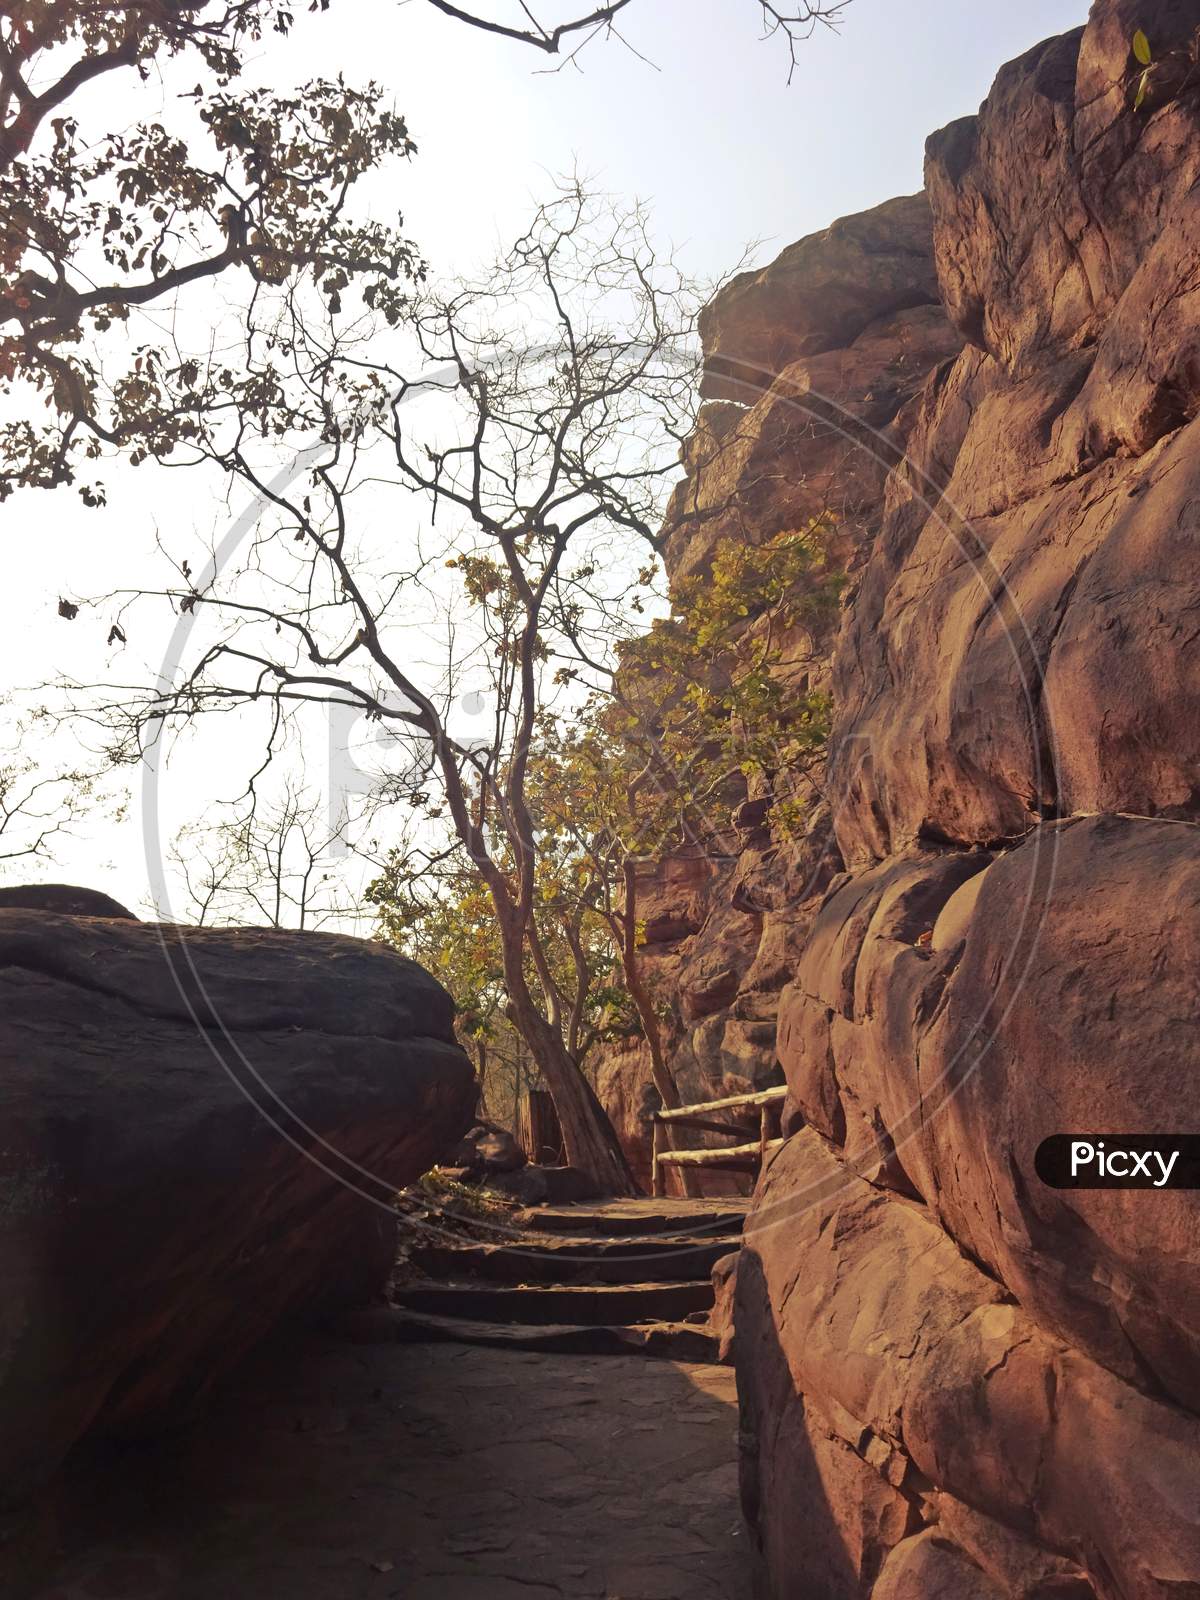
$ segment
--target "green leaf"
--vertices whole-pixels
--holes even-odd
[[[1151,69],[1147,68],[1141,74],[1133,103],[1133,109],[1136,110],[1141,106],[1145,98]]]
[[[1138,28],[1133,34],[1131,44],[1133,53],[1138,63],[1145,67],[1149,66],[1152,61],[1150,46],[1146,35],[1142,29]]]

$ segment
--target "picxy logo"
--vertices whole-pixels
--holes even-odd
[[[1181,1189],[1200,1188],[1200,1135],[1060,1134],[1044,1140],[1035,1154],[1035,1168],[1042,1181],[1053,1188]]]

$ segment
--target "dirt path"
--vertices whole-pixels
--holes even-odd
[[[736,1495],[734,1375],[729,1369],[626,1357],[561,1356],[454,1346],[358,1345],[313,1339],[262,1355],[196,1428],[174,1440],[81,1462],[49,1503],[11,1532],[0,1561],[0,1590],[11,1600],[473,1600],[558,1600],[558,1596],[635,1600],[744,1600],[750,1590]]]

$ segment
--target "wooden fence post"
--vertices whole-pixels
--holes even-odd
[[[653,1120],[652,1171],[652,1193],[654,1198],[662,1198],[665,1194],[665,1174],[659,1158],[664,1144],[665,1125],[655,1115]]]

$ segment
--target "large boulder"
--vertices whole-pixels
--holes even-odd
[[[983,875],[960,955],[935,1018],[912,1043],[917,1062],[916,1100],[925,1107],[921,1160],[910,1165],[942,1224],[971,1256],[985,1264],[1044,1326],[1134,1383],[1148,1384],[1200,1413],[1200,1190],[1057,1190],[1034,1176],[1032,1154],[1048,1136],[1065,1133],[1136,1136],[1190,1130],[1200,1052],[1200,831],[1193,825],[1142,818],[1096,817],[1062,823],[996,861]]]
[[[380,1291],[395,1254],[394,1191],[428,1169],[469,1123],[477,1090],[469,1062],[453,1039],[453,1001],[426,972],[381,945],[331,935],[181,928],[0,908],[0,1496],[18,1499],[45,1477],[84,1432],[137,1433],[186,1419],[216,1378],[284,1318],[317,1315]]]
[[[0,885],[0,909],[29,909],[55,912],[69,915],[137,920],[135,916],[120,903],[102,892],[79,886],[60,884]]]

